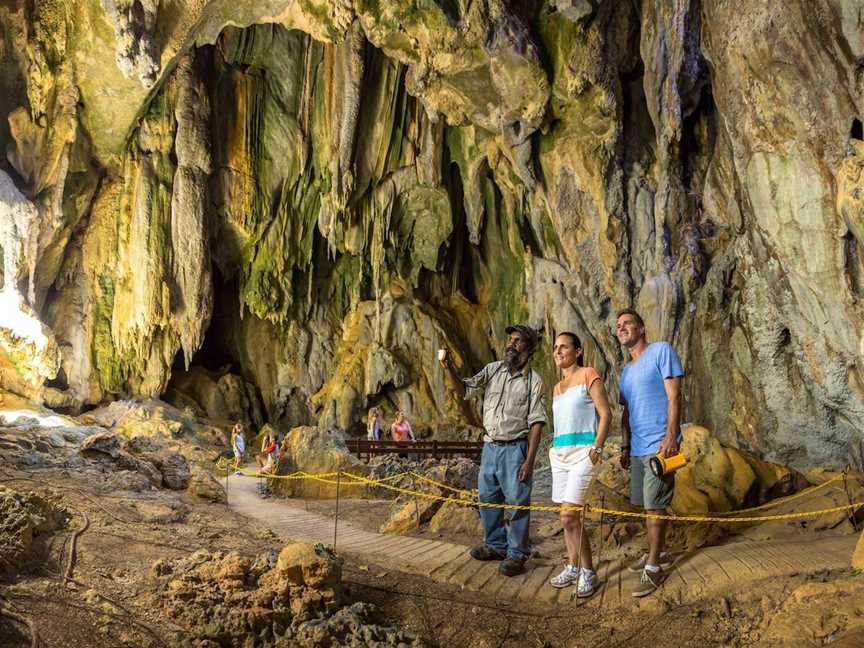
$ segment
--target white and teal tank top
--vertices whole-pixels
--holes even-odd
[[[553,398],[553,415],[554,433],[552,445],[550,449],[550,463],[553,468],[570,468],[584,458],[586,452],[594,445],[597,433],[598,415],[589,392],[591,385],[601,378],[594,368],[584,366],[581,370],[580,382]]]

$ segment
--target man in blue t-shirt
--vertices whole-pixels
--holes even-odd
[[[622,426],[623,437],[621,466],[631,471],[631,503],[645,509],[648,514],[663,515],[672,500],[674,488],[674,473],[663,477],[655,476],[649,466],[650,459],[659,454],[669,457],[678,452],[681,435],[680,426],[681,404],[681,379],[684,375],[680,361],[673,347],[667,342],[646,343],[644,322],[636,311],[627,308],[617,315],[616,334],[620,344],[628,350],[631,360],[624,366],[620,380],[620,403],[623,407]],[[636,597],[645,596],[653,592],[665,579],[665,570],[673,565],[670,556],[664,552],[666,520],[649,517],[646,521],[648,552],[630,571],[642,571],[641,583],[632,594]]]

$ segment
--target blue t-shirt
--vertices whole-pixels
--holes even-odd
[[[620,404],[627,404],[629,415],[629,424],[631,431],[631,456],[641,456],[656,454],[666,431],[668,419],[668,399],[664,384],[664,379],[685,376],[680,361],[673,347],[667,342],[656,342],[648,345],[638,359],[627,364],[622,371],[620,382]]]

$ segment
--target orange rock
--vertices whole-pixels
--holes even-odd
[[[864,532],[862,532],[852,556],[852,560],[851,563],[853,568],[860,570],[864,570]]]

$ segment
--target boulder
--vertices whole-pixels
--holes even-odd
[[[127,438],[137,437],[146,437],[158,440],[173,440],[184,437],[193,426],[194,418],[161,401],[150,399],[141,401],[116,401],[105,407],[94,410],[80,417],[82,420],[91,421],[118,433]]]
[[[189,492],[194,496],[217,503],[227,503],[227,496],[224,488],[208,471],[201,471],[192,475],[188,488]]]
[[[150,461],[138,458],[130,453],[123,450],[120,438],[114,432],[99,432],[86,438],[82,443],[79,450],[82,455],[89,458],[95,458],[102,457],[110,459],[118,468],[141,473],[148,479],[153,486],[161,486],[163,478],[158,468]]]
[[[416,471],[421,469],[421,465],[416,460],[401,457],[397,454],[383,454],[373,456],[367,465],[370,471],[370,477],[376,479],[395,476],[412,470]],[[387,482],[396,485],[407,485],[409,481],[408,477],[404,477],[400,480]],[[384,490],[382,495],[393,492]]]
[[[120,425],[115,428],[119,433],[126,435],[139,435],[165,439],[177,439],[182,437],[184,433],[184,427],[182,423],[178,421],[164,419],[157,415],[151,418],[134,419],[126,420]]]
[[[476,508],[445,503],[439,500],[407,495],[401,495],[394,503],[387,519],[380,527],[381,533],[406,534],[427,525],[434,531],[451,531],[475,534],[479,518]],[[422,464],[410,463],[402,464],[402,471],[414,471],[419,475],[406,475],[395,484],[401,487],[439,497],[471,499],[476,488],[479,466],[466,457],[443,460],[426,460]],[[375,469],[376,474],[384,467],[395,468],[389,463],[379,463]]]
[[[283,439],[284,456],[279,462],[278,473],[283,474],[301,471],[313,474],[342,471],[365,476],[369,473],[368,467],[347,450],[344,434],[335,430],[327,430],[316,427],[303,426],[292,429]],[[274,492],[287,497],[314,497],[331,498],[336,496],[336,484],[324,483],[312,480],[274,480]],[[366,496],[368,489],[362,486],[350,485],[343,483],[341,492],[345,495],[350,487],[352,496]]]
[[[855,569],[862,571],[864,571],[864,532],[862,532],[854,549],[851,561],[851,566]]]
[[[138,472],[127,470],[120,470],[109,475],[105,485],[105,490],[109,492],[120,491],[142,492],[150,489],[152,484],[149,478]]]
[[[441,507],[440,502],[407,496],[399,498],[391,509],[389,517],[379,528],[379,533],[406,535],[429,522]]]
[[[146,477],[154,487],[161,487],[163,479],[161,472],[153,462],[144,459],[140,459],[126,452],[121,452],[116,459],[116,464],[119,468],[134,471],[140,473]]]
[[[135,455],[154,454],[160,450],[160,445],[152,438],[144,436],[134,436],[122,442],[122,449]]]
[[[280,553],[277,561],[276,568],[280,576],[295,585],[303,585],[319,589],[337,590],[341,579],[341,563],[331,551],[321,544],[312,545],[308,543],[297,542],[286,545]]]
[[[424,463],[419,472],[433,481],[458,489],[469,491],[476,491],[479,472],[479,465],[470,459],[463,457],[447,459],[441,461],[433,460]],[[436,494],[444,496],[452,496],[454,491],[436,486],[430,482],[421,481],[417,484],[430,489]]]
[[[768,498],[787,494],[806,484],[802,476],[789,468],[761,461],[739,449],[726,447],[706,428],[692,425],[684,428],[681,449],[687,459],[687,465],[677,471],[675,493],[671,507],[674,512],[680,514],[692,514],[727,511],[760,504]]]
[[[217,445],[230,450],[226,428],[230,431],[231,423],[222,424],[206,420],[199,420],[193,413],[181,411],[159,400],[150,399],[137,401],[116,401],[107,406],[89,412],[79,417],[79,421],[97,424],[120,436],[123,449],[159,465],[162,461],[156,459],[170,447],[173,452],[180,445],[187,460],[195,462],[212,460],[212,446]]]
[[[64,435],[59,432],[52,432],[47,435],[46,439],[49,444],[54,448],[64,448],[67,444]]]
[[[181,454],[177,453],[170,453],[161,457],[161,464],[159,468],[162,475],[164,485],[173,490],[182,490],[186,488],[189,482],[190,476],[190,472],[188,464],[185,457]]]
[[[86,456],[92,456],[97,453],[108,456],[113,459],[117,459],[122,451],[120,440],[115,433],[107,432],[98,432],[88,437],[81,443],[80,452]]]
[[[444,503],[431,519],[429,523],[429,530],[438,533],[451,533],[468,535],[479,538],[483,536],[483,531],[478,509],[473,506],[466,506],[450,503]]]

